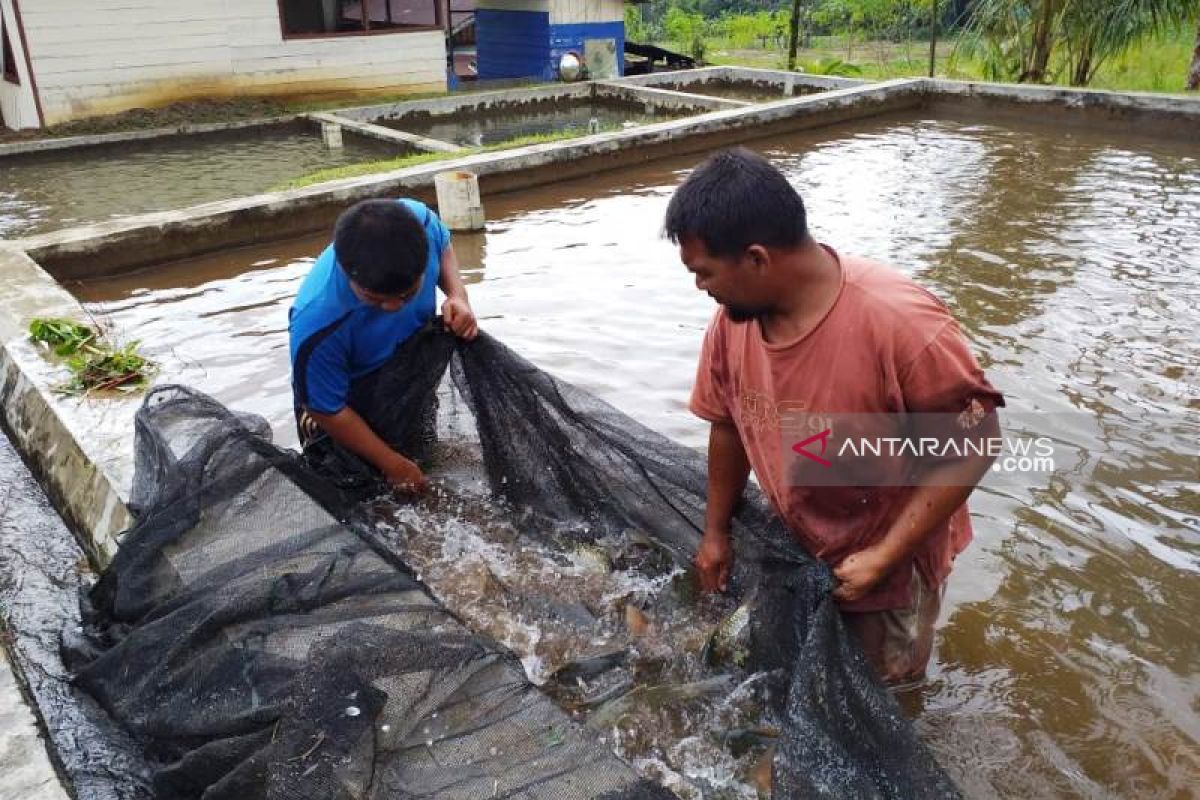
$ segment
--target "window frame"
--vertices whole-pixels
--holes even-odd
[[[0,13],[0,55],[3,59],[3,67],[0,71],[3,81],[17,86],[21,86],[19,67],[16,61],[15,50],[12,45],[11,35],[8,26],[7,19]]]
[[[396,35],[446,30],[447,0],[433,0],[437,22],[433,25],[411,26],[376,29],[371,29],[368,6],[369,0],[361,0],[364,11],[363,30],[313,33],[289,33],[286,28],[284,12],[284,0],[277,0],[277,6],[281,35],[284,41],[300,40],[352,38],[371,36]],[[385,0],[389,13],[391,0]]]

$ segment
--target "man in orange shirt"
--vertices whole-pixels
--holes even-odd
[[[845,415],[874,420],[908,419],[914,414],[969,415],[977,436],[994,436],[998,429],[994,410],[1004,399],[986,380],[946,307],[930,293],[892,268],[840,253],[811,238],[802,200],[784,176],[761,157],[741,148],[717,153],[697,169],[676,192],[668,207],[665,228],[698,286],[720,304],[705,337],[690,409],[711,423],[706,529],[695,560],[703,587],[709,591],[725,591],[733,558],[729,521],[752,468],[769,502],[809,553],[831,565],[838,582],[834,595],[879,676],[892,685],[922,677],[931,654],[933,628],[953,559],[970,542],[971,526],[965,501],[992,461],[980,453],[921,463],[919,476],[905,482],[880,481],[865,485],[805,485],[784,461],[789,413]]]

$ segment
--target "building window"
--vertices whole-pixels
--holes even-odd
[[[0,63],[2,63],[3,79],[8,82],[20,85],[18,69],[9,37],[6,21],[0,16]]]
[[[443,24],[442,0],[279,0],[281,23],[285,38],[376,34],[442,28]]]

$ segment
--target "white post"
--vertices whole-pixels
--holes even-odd
[[[435,178],[438,212],[443,222],[453,231],[474,231],[483,230],[485,226],[485,217],[479,191],[477,176],[473,173],[462,171],[450,171],[437,174]]]
[[[794,92],[794,87],[795,77],[793,74],[789,73],[785,79],[784,90],[784,97],[791,97]]]
[[[325,122],[321,123],[322,137],[326,147],[332,149],[341,149],[343,145],[342,127],[334,123]]]

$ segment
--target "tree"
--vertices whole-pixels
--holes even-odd
[[[684,48],[688,48],[691,55],[698,60],[702,60],[705,49],[704,35],[705,31],[705,19],[701,14],[687,11],[679,6],[672,6],[668,10],[664,19],[663,25],[666,36],[673,42]]]
[[[1200,90],[1200,23],[1198,23],[1196,38],[1192,61],[1187,83],[1187,90]]]
[[[1200,0],[1107,0],[1103,2],[1084,2],[1076,0],[1065,8],[1062,19],[1063,41],[1071,85],[1087,86],[1102,64],[1148,36],[1161,35],[1186,21],[1194,10],[1200,9]]]
[[[641,6],[630,4],[624,7],[625,38],[630,41],[639,42],[646,42],[650,40],[648,25],[644,22]]]
[[[974,7],[968,28],[975,39],[984,41],[985,70],[992,79],[1014,79],[1020,82],[1041,82],[1045,80],[1058,33],[1063,9],[1072,0],[978,0]]]
[[[969,34],[981,45],[987,77],[1039,83],[1051,79],[1052,58],[1057,50],[1065,51],[1063,61],[1073,85],[1088,85],[1102,64],[1147,36],[1161,33],[1200,12],[1200,0],[977,0],[969,24]]]
[[[930,42],[929,65],[929,78],[935,78],[938,26],[938,5],[937,0],[932,0],[930,12]]]
[[[796,66],[798,46],[799,28],[802,0],[792,0],[792,8],[790,22],[789,45],[789,50],[787,66],[788,71],[794,71]]]

